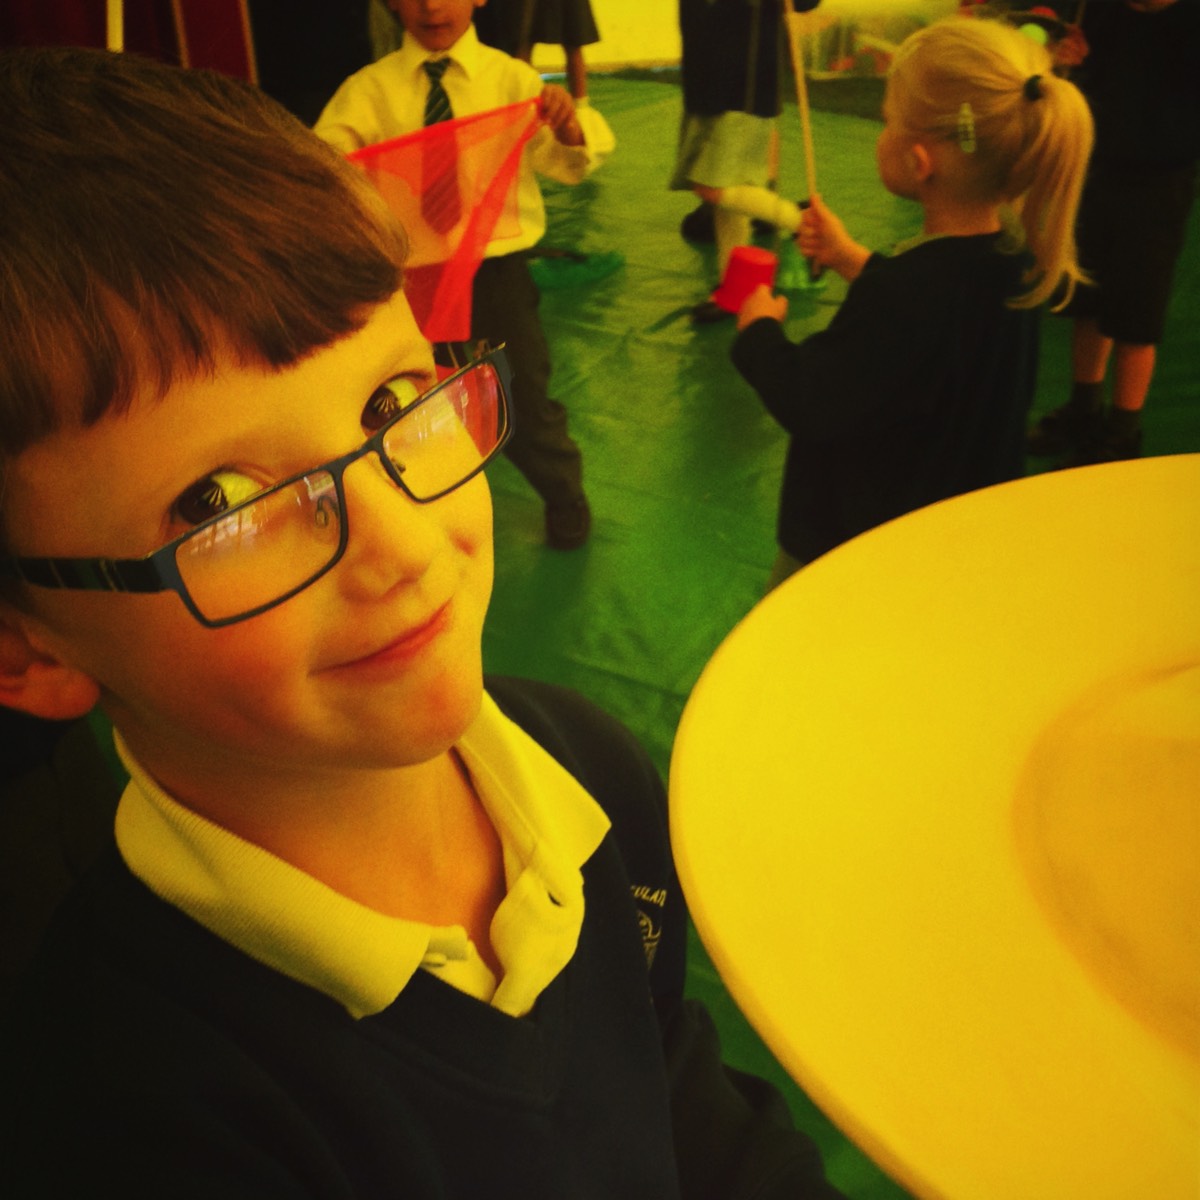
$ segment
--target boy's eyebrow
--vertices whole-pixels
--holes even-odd
[[[433,357],[432,348],[418,344],[397,348],[380,355],[379,367],[371,376],[373,382],[367,385],[362,400],[365,406],[376,389],[391,380],[402,376],[419,377],[420,391],[425,391],[437,382],[437,366]]]
[[[416,375],[428,377],[430,387],[436,378],[436,365],[431,357],[428,362],[424,361],[417,363],[410,360],[406,363],[392,360],[391,365],[385,368],[379,378],[379,383],[403,376],[412,376]]]

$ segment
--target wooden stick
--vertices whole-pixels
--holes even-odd
[[[124,23],[123,0],[107,0],[106,7],[106,46],[109,51],[121,53],[124,49]]]
[[[796,87],[803,142],[807,196],[809,201],[816,192],[816,171],[805,63],[801,40],[804,17],[795,13],[792,0],[784,0],[784,21],[787,33]],[[810,283],[817,284],[824,272],[824,267],[818,264],[811,258],[805,258]]]
[[[788,36],[791,59],[796,86],[798,106],[802,130],[805,164],[807,193],[810,198],[816,192],[816,178],[815,157],[811,126],[811,116],[807,88],[805,64],[800,39],[800,20],[794,10],[792,0],[785,0],[784,21]]]
[[[524,0],[519,14],[518,35],[518,40],[516,48],[516,57],[530,56],[524,61],[530,61],[533,49],[532,36],[532,25],[536,0]]]

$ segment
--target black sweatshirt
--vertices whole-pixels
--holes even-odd
[[[784,471],[777,531],[779,546],[804,563],[850,538],[895,517],[950,496],[1020,477],[1024,472],[1024,428],[1036,381],[1038,328],[1036,311],[1008,308],[1006,298],[1020,294],[1028,256],[1000,251],[1002,233],[932,239],[893,257],[871,256],[828,328],[794,344],[775,320],[758,320],[739,333],[732,346],[733,363],[791,438]]]
[[[127,870],[114,850],[62,910],[15,1010],[5,1017],[0,1096],[0,1194],[9,1197],[112,1195],[155,1198],[385,1197],[666,1200],[672,1197],[834,1200],[813,1145],[792,1128],[782,1099],[766,1083],[722,1068],[714,1029],[703,1008],[682,998],[687,919],[670,857],[663,789],[652,763],[624,728],[574,693],[540,684],[493,679],[488,690],[504,710],[583,783],[612,819],[613,828],[583,868],[586,910],[577,953],[526,1018],[512,1018],[419,970],[389,1008],[356,1021],[335,1001],[254,961],[155,896]]]

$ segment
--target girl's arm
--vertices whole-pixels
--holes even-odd
[[[693,191],[706,202],[766,221],[795,234],[798,247],[804,256],[823,266],[831,268],[849,282],[857,278],[870,255],[871,251],[850,237],[840,219],[815,194],[808,205],[798,205],[765,188],[752,186],[741,186],[721,188],[693,185]]]

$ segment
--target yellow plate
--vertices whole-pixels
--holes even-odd
[[[787,1070],[870,1155],[918,1196],[951,1200],[1193,1200],[1200,1192],[1200,454],[1048,473],[936,505],[866,534],[817,561],[769,596],[732,632],[705,670],[683,714],[671,765],[672,836],[684,890],[699,932],[734,997]]]

